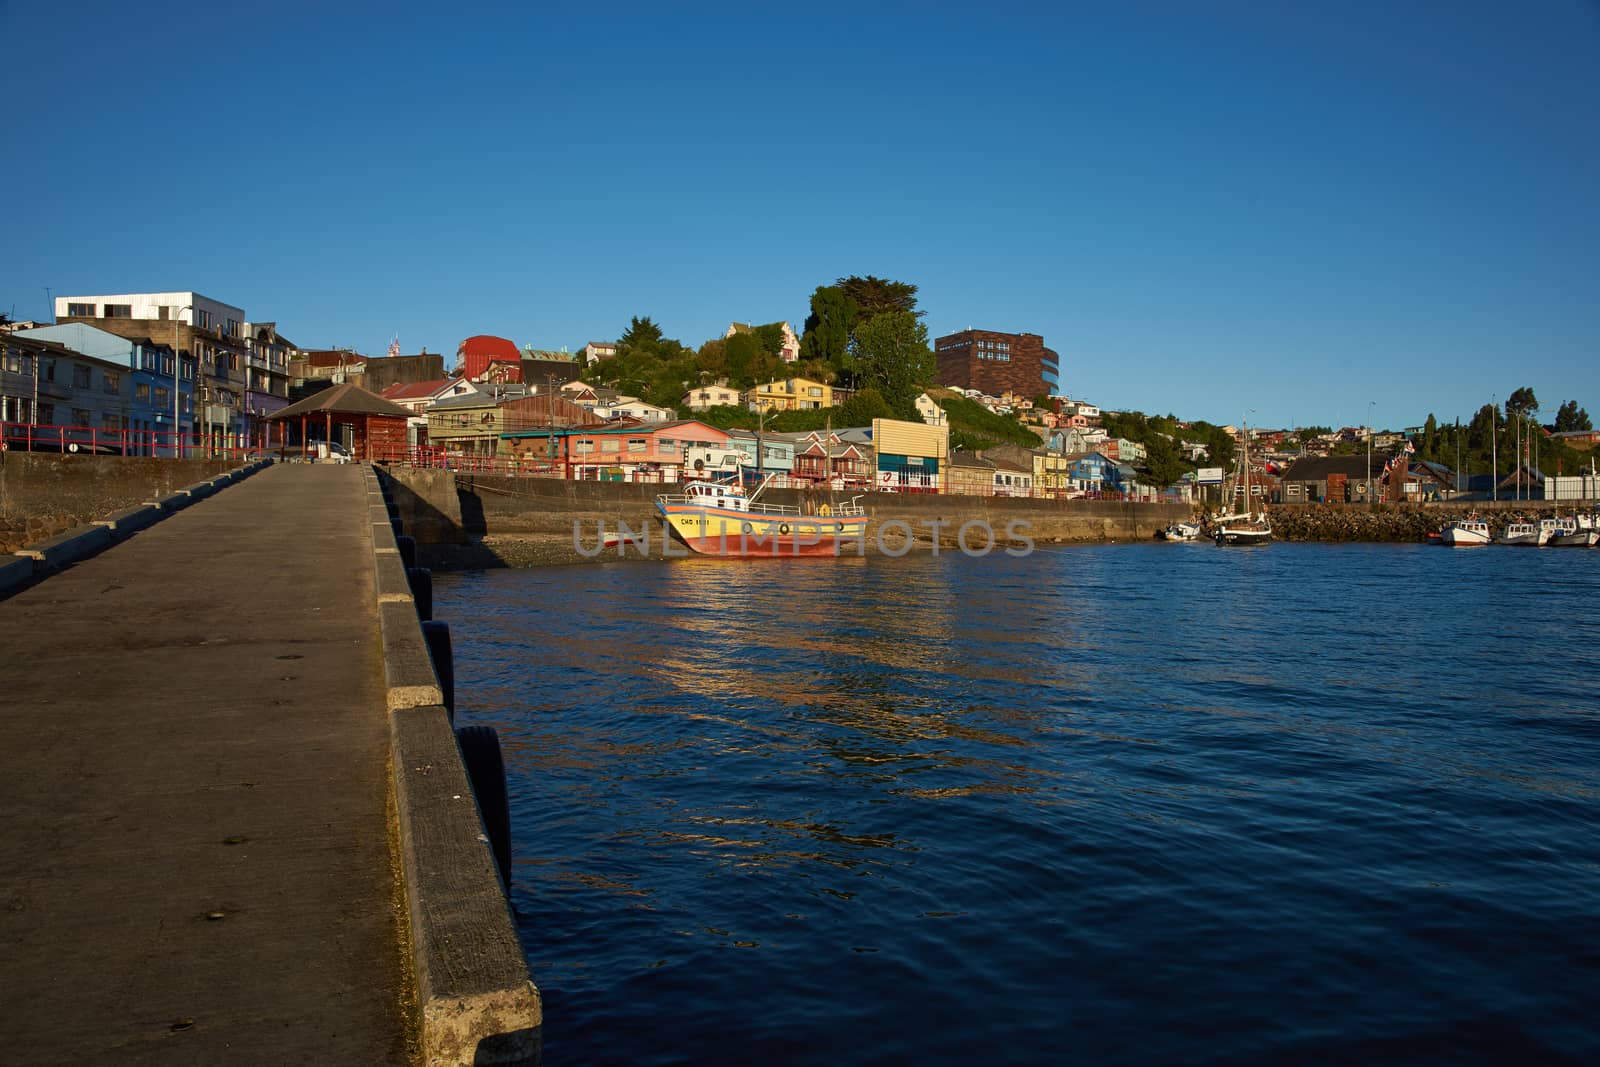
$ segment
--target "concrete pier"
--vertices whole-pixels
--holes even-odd
[[[0,1059],[25,1063],[404,1063],[422,1056],[405,903],[390,808],[390,728],[364,475],[356,466],[297,466],[268,468],[0,602]]]

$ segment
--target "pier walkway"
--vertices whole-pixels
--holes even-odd
[[[389,731],[366,493],[358,466],[298,465],[271,467],[0,604],[0,1060],[22,1063],[404,1063],[418,1055],[405,950],[406,912],[390,849]]]

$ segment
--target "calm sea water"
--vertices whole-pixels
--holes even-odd
[[[1230,550],[1203,543],[1081,547],[1010,557],[643,563],[438,576],[436,612],[455,632],[460,721],[497,726],[507,751],[514,820],[514,899],[522,938],[545,1001],[547,1063],[1573,1062],[1600,1060],[1600,551],[1286,544]]]

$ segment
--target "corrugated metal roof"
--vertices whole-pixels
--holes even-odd
[[[315,413],[361,414],[410,418],[412,414],[409,410],[378,395],[353,384],[346,383],[322,390],[267,416],[267,420],[277,420]]]

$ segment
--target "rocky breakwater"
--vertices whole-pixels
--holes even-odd
[[[1469,517],[1486,518],[1495,529],[1504,523],[1521,519],[1533,520],[1556,513],[1556,504],[1539,501],[1499,502],[1500,503],[1348,506],[1330,505],[1278,506],[1269,509],[1275,538],[1288,541],[1421,543],[1448,522]]]

